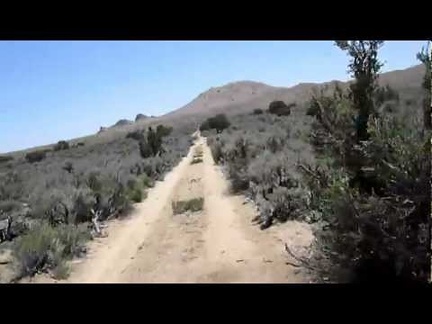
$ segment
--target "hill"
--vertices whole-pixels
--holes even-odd
[[[233,115],[252,112],[255,108],[267,109],[270,102],[276,100],[281,100],[287,103],[296,102],[299,107],[309,99],[314,90],[327,88],[331,90],[337,84],[344,88],[350,83],[335,80],[324,83],[300,83],[295,86],[287,88],[283,87],[276,87],[259,82],[249,81],[242,81],[232,82],[222,86],[212,88],[202,93],[189,103],[171,112],[159,117],[147,116],[142,114],[136,115],[135,122],[125,119],[121,119],[114,125],[97,134],[91,135],[78,139],[74,139],[70,141],[101,142],[110,141],[130,131],[150,125],[159,123],[174,124],[185,121],[183,117],[188,116],[188,122],[199,124],[204,117],[222,112],[229,115]],[[406,69],[387,72],[380,75],[379,83],[383,86],[389,85],[400,93],[400,97],[404,100],[408,98],[412,101],[421,100],[421,85],[425,71],[423,65],[417,65]],[[19,151],[21,153],[37,149],[50,148],[51,144],[45,146]]]
[[[269,103],[274,100],[282,100],[288,103],[294,102],[301,104],[308,100],[313,90],[327,87],[331,90],[337,83],[343,88],[348,86],[349,82],[333,81],[322,83],[300,83],[297,85],[289,88],[272,86],[262,83],[250,81],[241,81],[229,83],[220,87],[211,88],[203,93],[186,105],[163,116],[164,117],[171,117],[189,115],[205,115],[223,112],[229,114],[233,114],[251,112],[257,108],[267,108]],[[415,97],[421,92],[421,85],[424,74],[424,65],[417,65],[406,69],[388,72],[380,75],[379,83],[383,86],[388,85],[401,93],[402,97],[406,96]]]

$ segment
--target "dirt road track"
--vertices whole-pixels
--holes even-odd
[[[301,249],[310,244],[312,237],[311,231],[304,223],[290,222],[261,231],[258,227],[251,224],[251,219],[256,215],[254,207],[249,204],[244,204],[244,199],[239,196],[233,197],[227,193],[228,185],[221,172],[215,165],[209,149],[204,138],[200,138],[180,164],[150,191],[146,200],[136,205],[134,213],[126,220],[110,223],[108,230],[108,237],[94,240],[89,244],[89,253],[86,258],[72,262],[72,274],[66,282],[85,283],[105,283],[112,282],[132,283],[167,282],[176,283],[183,282],[196,283],[247,282],[308,282],[307,276],[298,268],[286,264],[290,260],[285,252],[283,242],[288,242],[295,248]],[[204,211],[173,215],[171,204],[173,200],[182,200],[204,196]],[[199,146],[203,151],[203,163],[190,164],[193,154]]]

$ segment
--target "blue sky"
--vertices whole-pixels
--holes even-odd
[[[348,57],[329,41],[241,42],[189,41],[0,41],[0,152],[7,152],[92,134],[102,126],[110,126],[121,118],[134,119],[137,114],[160,115],[183,106],[202,92],[214,86],[220,86],[232,81],[249,80],[258,81],[277,86],[292,86],[300,82],[322,82],[337,79],[346,81]],[[419,63],[414,56],[427,42],[413,41],[393,41],[385,44],[380,53],[380,58],[386,62],[384,71],[405,68]]]

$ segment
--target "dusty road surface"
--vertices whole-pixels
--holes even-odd
[[[200,137],[180,164],[150,191],[146,200],[136,205],[134,213],[126,220],[111,223],[108,228],[108,236],[90,242],[88,255],[83,259],[72,261],[70,279],[60,282],[91,283],[156,283],[160,282],[181,283],[273,282],[277,283],[296,282],[308,282],[308,278],[300,268],[285,264],[287,261],[294,262],[284,250],[284,242],[288,242],[294,250],[300,251],[309,245],[313,237],[309,228],[304,223],[290,222],[261,231],[258,226],[252,224],[251,220],[257,215],[253,206],[245,203],[242,197],[228,195],[228,184],[219,168],[215,165],[205,139]],[[204,197],[204,207],[202,211],[173,215],[172,201],[185,200]],[[197,151],[202,151],[202,162],[190,164]]]

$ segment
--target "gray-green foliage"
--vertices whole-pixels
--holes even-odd
[[[414,281],[425,282],[430,278],[430,229],[430,187],[429,183],[430,159],[424,149],[427,138],[422,128],[422,122],[414,112],[403,116],[386,112],[374,114],[373,98],[377,68],[376,47],[370,50],[374,53],[364,54],[362,50],[350,52],[355,57],[349,68],[360,70],[355,75],[356,81],[352,87],[350,95],[320,96],[313,98],[309,111],[316,119],[312,141],[321,159],[316,167],[306,166],[303,171],[311,192],[309,208],[319,215],[320,227],[316,232],[315,261],[321,275],[336,281],[372,282],[397,281],[410,282]],[[369,56],[375,67],[364,72],[364,58]],[[366,124],[359,122],[359,116],[367,117]],[[394,102],[399,110],[403,110],[400,103]],[[361,47],[361,43],[354,43]]]
[[[296,168],[297,163],[302,161],[313,162],[311,147],[305,140],[304,134],[308,132],[311,120],[297,111],[290,117],[280,117],[270,114],[257,115],[251,114],[232,117],[232,126],[222,134],[213,134],[207,139],[216,162],[222,165],[231,184],[232,192],[243,192],[255,201],[260,211],[259,222],[264,230],[275,221],[285,221],[289,219],[301,219],[305,218],[303,211],[307,197],[307,191],[302,184],[300,175]]]
[[[120,138],[94,144],[88,143],[84,146],[72,146],[67,150],[53,152],[37,163],[26,163],[23,157],[16,157],[13,161],[13,169],[8,168],[6,164],[0,164],[0,203],[14,219],[12,231],[19,236],[12,242],[16,251],[15,255],[23,274],[32,274],[38,271],[45,271],[49,268],[54,269],[60,277],[68,271],[58,260],[69,255],[75,255],[75,252],[71,252],[64,240],[69,240],[68,235],[80,234],[82,230],[89,234],[88,223],[92,217],[91,208],[101,211],[100,220],[105,220],[109,216],[114,217],[124,215],[130,210],[132,202],[138,202],[146,197],[145,189],[152,186],[156,180],[160,180],[186,154],[191,143],[190,136],[191,128],[179,128],[159,127],[158,131],[163,135],[164,154],[142,159],[137,141],[126,138]],[[53,247],[53,240],[62,241],[61,248]],[[47,233],[39,238],[41,232]],[[66,228],[70,233],[66,233]]]
[[[424,95],[423,101],[424,121],[424,125],[426,129],[431,129],[431,116],[432,110],[431,112],[432,107],[431,102],[431,95],[432,89],[431,78],[432,70],[431,72],[432,64],[432,59],[431,61],[432,53],[432,49],[430,45],[430,40],[425,48],[421,48],[423,49],[417,55],[417,59],[423,63],[426,69],[423,83]]]
[[[370,115],[375,111],[374,98],[377,88],[377,79],[379,71],[383,65],[378,58],[378,51],[384,42],[382,41],[336,41],[336,45],[343,50],[347,52],[351,59],[348,66],[349,71],[356,81],[350,85],[350,91],[353,107],[358,110],[356,133],[357,141],[367,140],[367,123]]]
[[[184,213],[188,211],[195,212],[202,210],[204,205],[204,198],[202,197],[198,197],[200,198],[195,198],[187,200],[183,200],[175,201],[172,202],[172,206],[173,214],[175,215]]]
[[[14,248],[14,253],[19,263],[19,276],[33,275],[38,272],[44,271],[50,268],[64,267],[63,263],[68,259],[79,255],[85,251],[84,244],[90,237],[86,226],[82,224],[78,226],[72,225],[62,225],[55,228],[45,222],[40,222],[26,234],[18,238]]]

